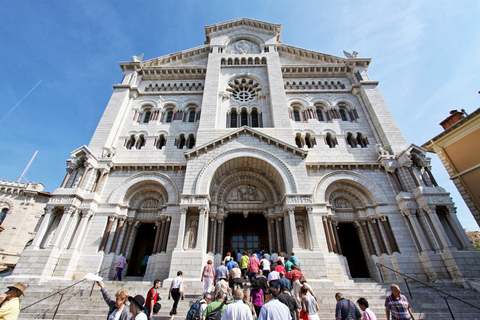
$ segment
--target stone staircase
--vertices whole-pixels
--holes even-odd
[[[336,302],[334,296],[336,292],[342,292],[346,298],[354,302],[360,297],[364,297],[369,301],[370,307],[375,313],[378,319],[385,319],[384,302],[385,296],[389,294],[389,286],[367,279],[355,279],[355,281],[340,283],[334,283],[330,281],[316,280],[309,281],[317,297],[320,308],[318,313],[321,319],[335,319],[335,308]],[[106,320],[108,308],[103,299],[98,286],[95,285],[91,297],[92,282],[85,281],[68,290],[64,295],[55,319],[91,319]],[[452,319],[445,301],[442,296],[432,289],[411,283],[410,288],[412,292],[413,298],[410,297],[404,283],[399,283],[403,294],[408,298],[417,319],[433,319],[437,320]],[[22,299],[22,309],[50,294],[74,283],[73,281],[54,281],[38,285],[29,285],[26,294]],[[52,319],[61,295],[58,294],[48,299],[21,311],[19,319]],[[125,281],[121,282],[105,281],[105,285],[112,297],[119,288],[127,289],[132,296],[139,294],[144,296],[152,286],[151,282],[135,281]],[[432,286],[480,307],[480,294],[473,290],[460,287],[449,283],[437,283]],[[176,319],[184,319],[190,305],[200,298],[201,292],[198,285],[190,286],[186,280],[185,291],[185,301],[180,301]],[[463,319],[480,319],[480,310],[474,308],[450,298],[449,303],[456,320]],[[168,300],[168,288],[161,288],[159,292],[161,297],[162,309],[154,319],[169,319],[169,312],[174,300]]]

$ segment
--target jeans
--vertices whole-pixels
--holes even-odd
[[[252,278],[256,278],[258,274],[259,273],[249,272],[248,274],[249,282],[252,283]]]

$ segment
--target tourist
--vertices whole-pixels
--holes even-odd
[[[149,257],[148,253],[147,255],[145,255],[141,263],[141,275],[144,276],[145,276],[146,271],[148,263]]]
[[[261,309],[258,320],[291,320],[290,311],[288,307],[277,299],[278,295],[278,292],[276,288],[268,288],[266,294],[266,301],[267,301]]]
[[[253,320],[250,308],[243,302],[243,298],[244,294],[242,289],[236,289],[233,294],[234,302],[227,305],[223,311],[221,320]]]
[[[289,262],[290,260],[294,265],[298,267],[300,265],[299,262],[298,258],[296,257],[294,252],[291,252],[290,258]]]
[[[291,271],[291,268],[293,265],[292,261],[288,260],[286,261],[284,266],[287,273]]]
[[[240,264],[241,268],[242,276],[244,279],[245,281],[247,278],[247,270],[249,259],[250,259],[247,253],[247,251],[243,251],[243,254],[241,258]]]
[[[263,290],[264,294],[264,299],[265,297],[266,290],[268,287],[268,279],[263,275],[263,271],[261,270],[259,270],[259,272],[256,278],[255,278],[258,282],[261,289]]]
[[[282,260],[278,260],[276,266],[275,265],[275,270],[279,273],[283,271],[286,274],[287,273],[281,261]]]
[[[266,254],[264,254],[263,257],[262,261],[261,259],[261,264],[262,268],[261,268],[263,271],[263,273],[267,278],[270,271],[271,264],[269,259],[268,259]]]
[[[227,282],[225,277],[223,277],[216,283],[214,293],[215,298],[219,291],[220,292],[224,292],[226,296],[230,290]]]
[[[169,301],[171,297],[173,298],[174,302],[172,308],[170,312],[171,319],[173,319],[173,316],[177,314],[177,306],[181,296],[183,301],[184,297],[184,293],[183,278],[183,274],[182,270],[177,272],[177,277],[173,279],[170,288],[168,297]]]
[[[263,255],[270,263],[271,261],[271,257],[269,253],[268,252],[264,252]]]
[[[280,289],[283,286],[287,287],[289,292],[291,291],[291,285],[290,281],[286,278],[285,279],[285,274],[282,270],[282,272],[280,272],[280,277],[279,281]]]
[[[271,264],[276,264],[278,257],[278,253],[272,253],[271,258]]]
[[[157,289],[159,289],[161,285],[161,281],[157,278],[153,283],[153,287],[148,291],[144,309],[144,311],[149,320],[153,318],[154,308],[155,305],[160,298]]]
[[[319,309],[319,307],[315,299],[312,295],[308,294],[308,289],[306,286],[302,286],[300,294],[301,296],[301,300],[302,310],[304,313],[308,313],[308,318],[311,320],[318,320],[320,319],[317,313]]]
[[[225,263],[227,263],[231,260],[232,256],[231,258],[231,253],[229,252],[228,251],[223,261],[225,261]]]
[[[256,277],[257,276],[260,264],[260,262],[256,256],[255,253],[249,260],[247,267],[249,282],[252,283],[252,279]]]
[[[242,254],[240,250],[239,251],[236,255],[237,259],[236,260],[239,265],[241,262],[241,260]]]
[[[251,284],[250,297],[250,303],[252,303],[254,307],[257,318],[261,309],[264,304],[264,292],[260,287],[259,283],[257,279],[254,279],[252,285]]]
[[[249,301],[247,292],[244,289],[243,291],[243,303],[248,306],[252,315],[252,317],[254,320],[257,319],[257,314],[256,316],[255,310],[253,306]]]
[[[201,281],[204,282],[204,293],[210,292],[213,285],[213,280],[215,275],[214,268],[212,264],[212,260],[208,260],[206,265],[204,267],[202,272]]]
[[[373,312],[369,307],[368,301],[364,298],[359,298],[356,302],[361,310],[363,311],[363,320],[377,320],[376,316]]]
[[[135,297],[130,296],[128,299],[130,302],[130,312],[132,315],[131,320],[146,320],[148,319],[145,313],[144,312],[144,307],[145,299],[144,297],[140,295],[136,295]]]
[[[203,299],[201,299],[199,303],[200,303],[198,314],[199,315],[201,316],[207,307],[208,305],[212,300],[212,296],[210,293],[206,293],[203,295]]]
[[[233,290],[237,287],[234,286],[237,286],[242,287],[243,281],[242,277],[241,276],[241,271],[238,265],[236,265],[230,270],[229,277],[229,285],[232,290]]]
[[[202,315],[202,320],[205,320],[207,316],[213,312],[220,311],[220,312],[222,316],[226,306],[225,304],[226,294],[222,291],[218,291],[215,296],[216,298],[217,299],[208,304],[208,305]],[[221,312],[220,310],[219,308],[221,308]]]
[[[229,262],[227,262],[226,266],[229,271],[235,266],[239,266],[237,262],[231,258]]]
[[[126,263],[126,259],[122,253],[121,255],[117,261],[116,266],[116,275],[115,275],[113,280],[115,280],[118,278],[119,281],[122,281],[122,274],[124,267]]]
[[[279,252],[277,260],[278,261],[276,262],[281,261],[281,265],[283,266],[285,262],[285,260],[283,252]]]
[[[228,276],[229,272],[228,268],[225,265],[225,261],[222,261],[220,266],[218,267],[217,268],[215,272],[216,280],[217,281],[218,281],[222,278],[226,278]]]
[[[287,276],[288,280],[289,279],[293,286],[293,291],[295,299],[299,302],[300,302],[299,298],[299,294],[301,286],[302,286],[299,280],[303,275],[299,270],[297,270],[295,265],[292,265],[292,271],[289,272]]]
[[[290,293],[290,291],[287,286],[282,286],[281,289],[281,293],[279,294],[277,299],[284,304],[289,308],[292,319],[299,319],[300,310],[301,308],[300,306],[295,299]]]
[[[344,298],[342,293],[339,292],[335,294],[335,298],[337,302],[335,314],[336,320],[361,320],[362,316],[362,315],[358,308],[354,303],[349,300]]]
[[[415,320],[413,313],[410,308],[409,302],[405,296],[401,294],[401,291],[398,285],[392,283],[391,288],[392,294],[386,297],[385,302],[386,314],[387,320],[390,320],[390,315],[392,319],[399,320],[408,320],[410,319]]]
[[[17,282],[14,286],[8,286],[8,291],[4,294],[0,296],[0,319],[11,320],[15,320],[18,318],[20,311],[20,301],[19,297],[24,294],[25,289],[26,290],[27,286],[21,282]]]
[[[279,285],[280,273],[274,269],[274,267],[272,264],[271,271],[268,276],[268,282],[270,287],[279,288]]]
[[[310,293],[314,298],[315,296],[314,292],[311,286],[307,283],[307,279],[302,275],[299,279],[298,281],[299,281],[301,287],[306,286],[308,290],[309,294]]]

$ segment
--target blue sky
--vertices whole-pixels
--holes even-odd
[[[282,24],[282,39],[286,44],[343,57],[343,50],[359,52],[359,57],[373,59],[368,72],[371,79],[380,81],[379,87],[408,143],[421,145],[442,131],[438,123],[448,116],[450,110],[463,108],[469,113],[480,107],[480,29],[479,24],[480,1],[297,1],[293,6],[292,1],[104,1],[2,0],[0,13],[0,97],[0,179],[16,181],[37,149],[38,154],[26,176],[26,180],[44,183],[46,191],[53,192],[61,183],[65,174],[65,162],[72,150],[88,144],[113,90],[112,85],[120,82],[123,76],[117,62],[129,61],[131,56],[144,53],[144,60],[202,45],[205,38],[204,26],[241,17]],[[431,153],[434,174],[438,181],[455,199],[461,224],[469,230],[480,230],[437,157]]]

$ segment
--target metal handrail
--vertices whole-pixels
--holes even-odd
[[[382,282],[384,282],[380,267],[382,267],[392,271],[405,277],[421,284],[432,289],[445,295],[449,298],[452,298],[464,303],[470,306],[480,310],[480,307],[479,307],[461,299],[443,291],[436,288],[430,285],[418,280],[400,272],[386,266],[379,263],[376,263],[376,265],[379,269],[380,275],[382,279]],[[444,297],[445,300],[452,316],[453,318],[453,315],[446,299],[448,298]],[[412,296],[410,290],[407,283],[407,287],[410,294],[410,296]]]
[[[69,288],[73,287],[82,282],[88,279],[85,278],[81,280],[76,282],[75,283],[53,293],[27,306],[22,308],[21,311],[22,311],[45,300],[57,294],[61,294],[62,298],[65,293],[62,294],[61,292],[62,292],[69,289]],[[110,266],[96,272],[95,274],[97,274],[103,271],[111,268]],[[61,301],[57,304],[60,305],[62,299],[59,300]],[[92,290],[93,292],[93,288],[92,286]],[[94,282],[93,287],[95,284]]]

